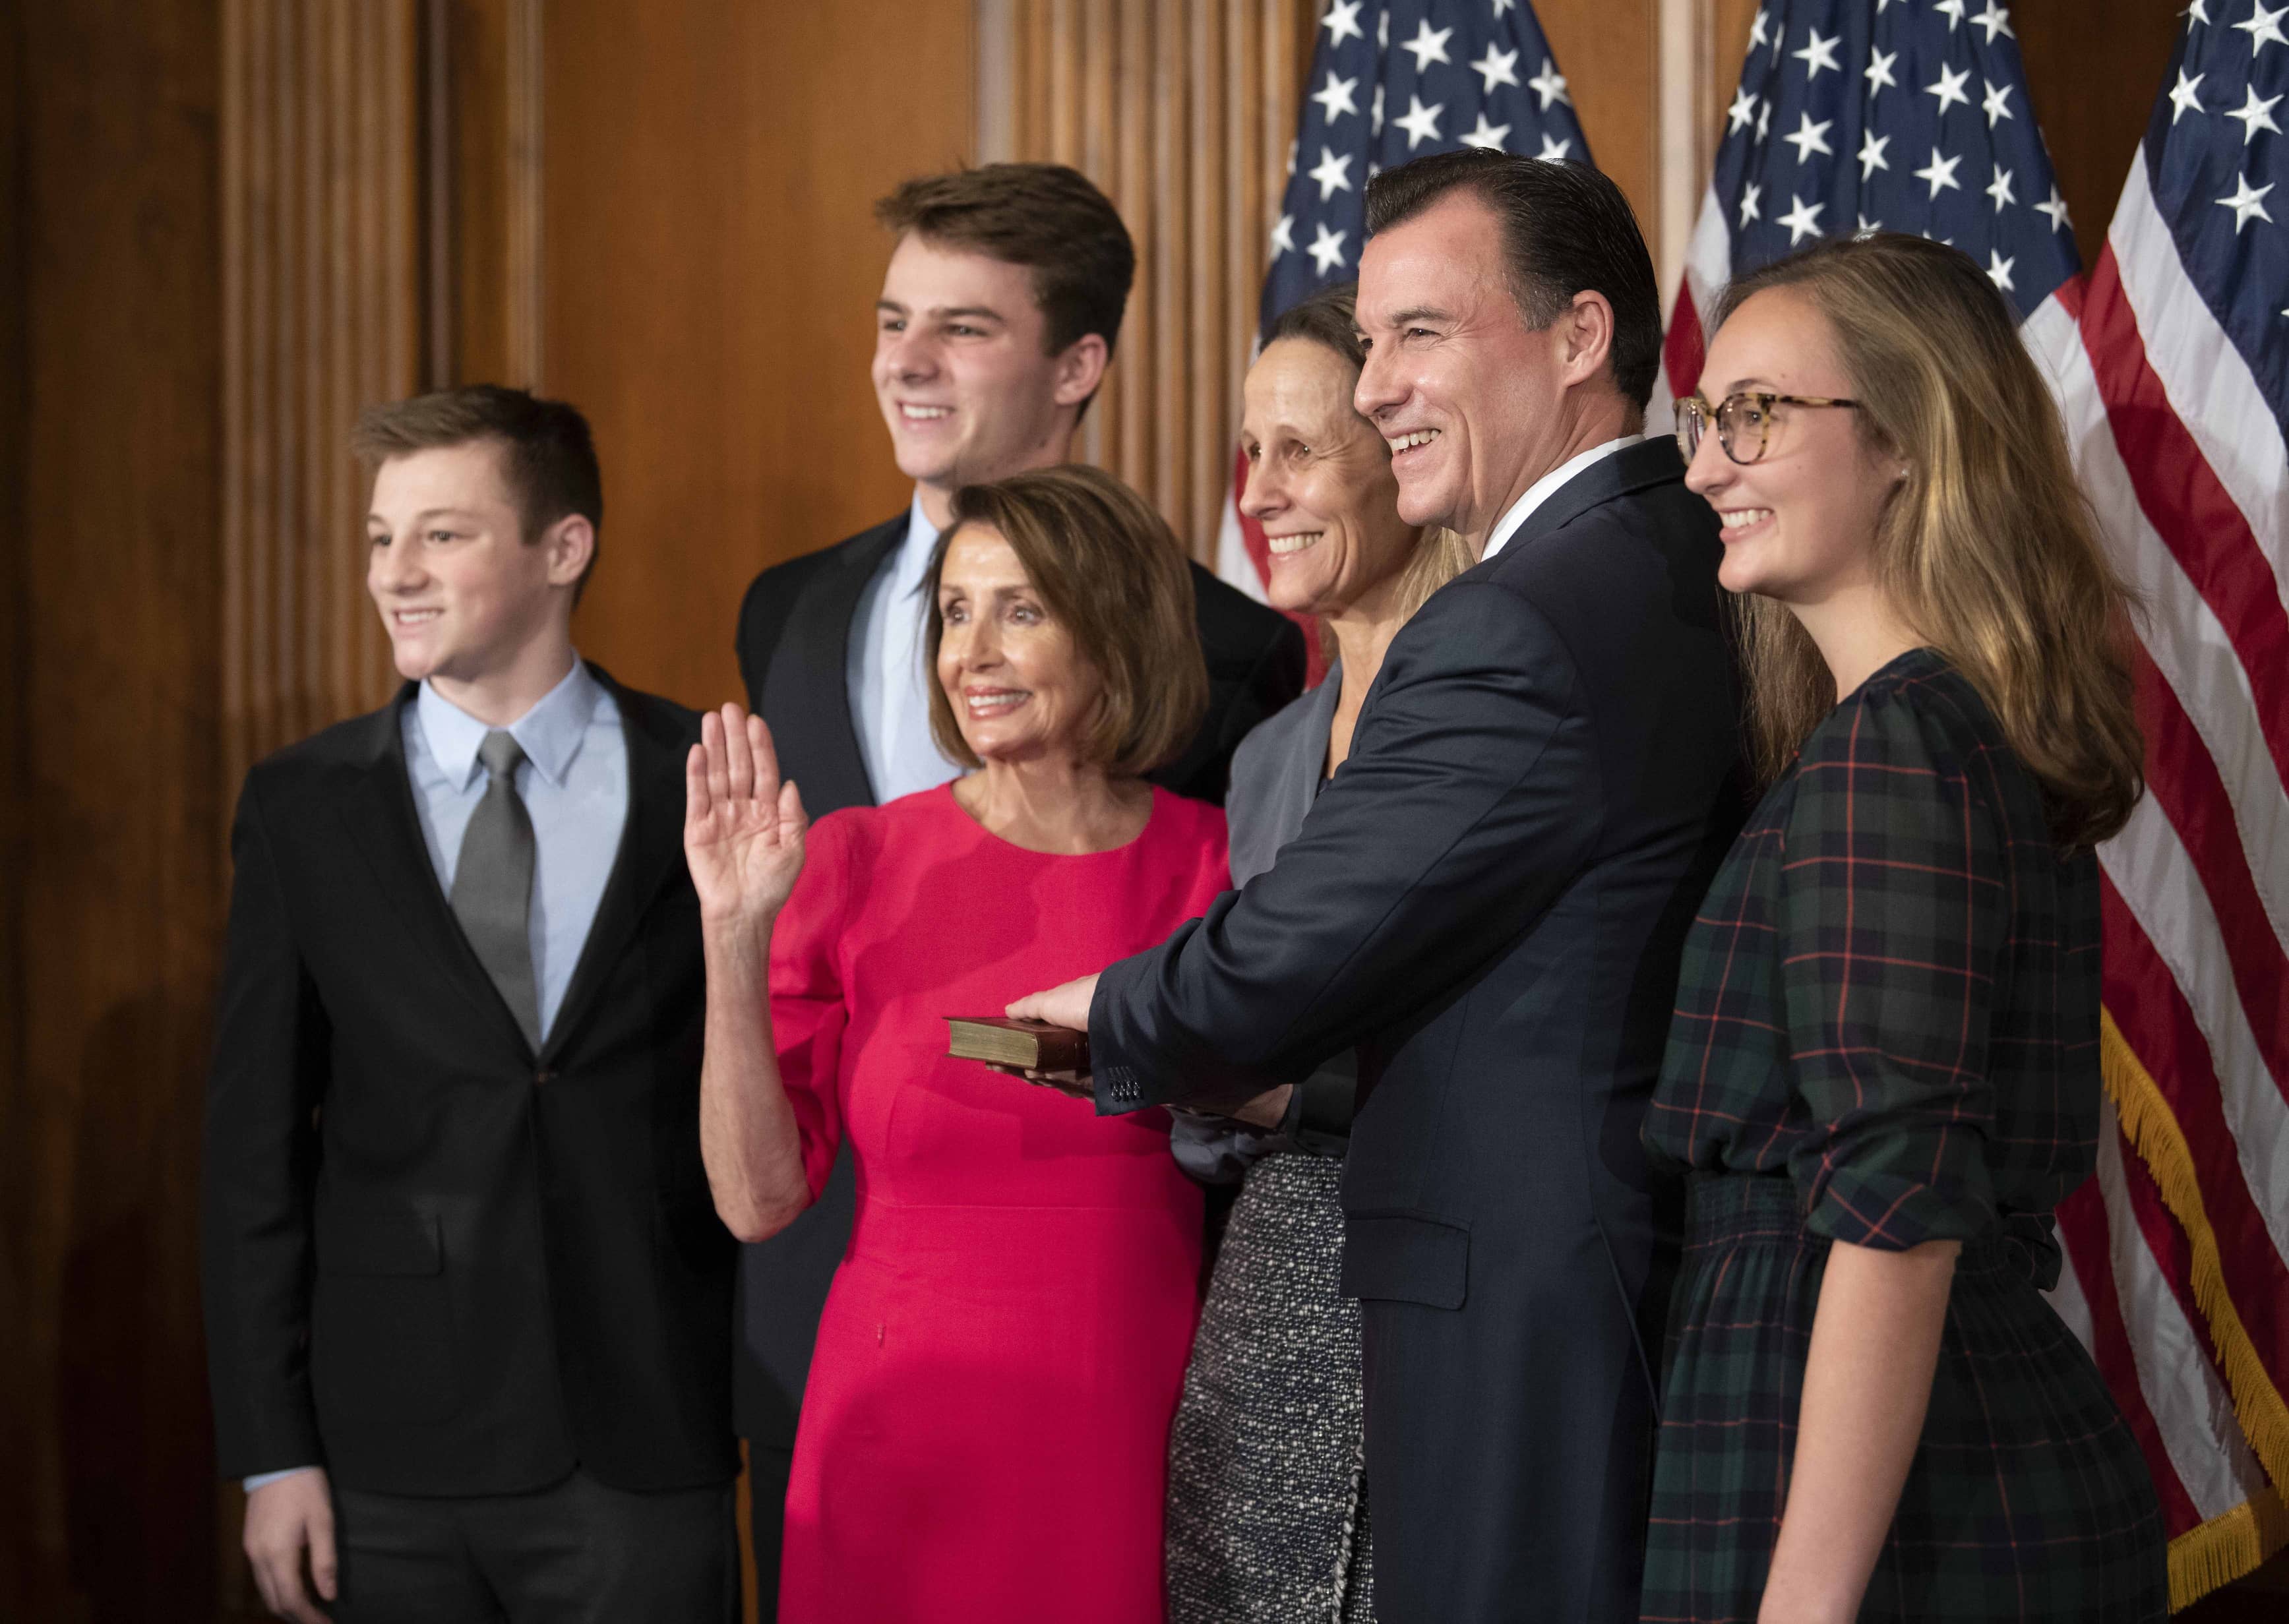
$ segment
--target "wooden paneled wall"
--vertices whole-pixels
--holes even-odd
[[[0,370],[0,572],[4,572],[6,859],[4,1046],[0,1057],[0,1617],[52,1624],[211,1617],[218,1564],[194,1222],[203,1062],[223,870],[219,540],[222,373],[219,16],[203,0],[80,0],[10,8],[0,20],[0,122],[8,125]]]
[[[363,592],[365,476],[348,454],[345,434],[362,405],[412,393],[422,377],[418,0],[347,0],[316,7],[294,0],[224,0],[222,10],[223,466],[221,653],[226,725],[225,783],[232,788],[253,760],[332,720],[377,705],[394,687],[384,633]]]

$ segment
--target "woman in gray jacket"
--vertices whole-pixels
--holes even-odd
[[[1352,1111],[1356,1070],[1348,1053],[1301,1085],[1254,1101],[1246,1120],[1177,1113],[1174,1144],[1178,1161],[1204,1182],[1241,1184],[1216,1264],[1171,1437],[1168,1504],[1168,1605],[1171,1624],[1373,1618],[1364,1485],[1359,1310],[1337,1289],[1344,1223],[1336,1193]],[[1351,286],[1317,293],[1279,318],[1246,380],[1242,439],[1251,466],[1241,505],[1270,541],[1269,599],[1277,609],[1320,617],[1338,656],[1325,681],[1254,729],[1234,754],[1227,806],[1233,884],[1245,887],[1299,831],[1319,790],[1345,760],[1360,711],[1395,633],[1432,593],[1471,562],[1457,537],[1403,521],[1384,439],[1351,404],[1365,355],[1355,336]]]

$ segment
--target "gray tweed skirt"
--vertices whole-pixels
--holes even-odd
[[[1344,1226],[1337,1194],[1341,1163],[1303,1153],[1276,1153],[1252,1165],[1231,1215],[1201,1316],[1170,1441],[1167,1517],[1167,1596],[1170,1624],[1373,1620],[1372,1579],[1362,1453],[1363,1418],[1359,1308],[1337,1291]]]

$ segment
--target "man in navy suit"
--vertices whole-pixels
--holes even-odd
[[[682,852],[685,760],[699,724],[683,706],[623,687],[574,650],[571,612],[596,557],[602,489],[587,425],[570,405],[481,386],[375,408],[360,422],[356,447],[377,468],[368,516],[368,584],[406,684],[388,705],[270,756],[248,773],[232,835],[235,875],[204,1140],[202,1250],[207,1339],[220,1468],[248,1488],[244,1542],[265,1603],[282,1618],[372,1624],[487,1624],[504,1618],[734,1620],[738,1598],[729,1348],[736,1244],[716,1219],[698,1141],[698,1079],[705,993],[697,901]]]
[[[900,471],[915,482],[909,510],[841,542],[762,572],[740,609],[736,648],[753,709],[770,723],[783,772],[799,784],[811,816],[936,788],[960,772],[932,744],[922,664],[921,585],[957,488],[1069,460],[1078,426],[1113,355],[1134,272],[1134,247],[1112,203],[1077,171],[1053,164],[1004,163],[913,179],[877,204],[877,219],[898,237],[878,300],[873,379]],[[798,1410],[820,1312],[853,1220],[853,1178],[846,1151],[817,1203],[780,1236],[745,1250],[738,1421],[750,1446],[754,1548],[766,1617],[776,1592],[782,1508]],[[1208,716],[1184,755],[1150,776],[1165,789],[1222,804],[1231,754],[1248,730],[1302,691],[1305,650],[1296,625],[1193,564],[1192,583],[1211,691]]]
[[[1299,1081],[1332,1054],[1357,1047],[1361,1083],[1344,1184],[1345,1292],[1361,1298],[1377,1614],[1389,1624],[1635,1620],[1663,1310],[1676,1247],[1675,1190],[1656,1188],[1638,1135],[1663,1047],[1683,932],[1735,824],[1736,692],[1714,577],[1720,547],[1713,513],[1685,490],[1675,443],[1640,433],[1662,337],[1654,273],[1627,203],[1596,171],[1474,150],[1418,160],[1372,181],[1356,315],[1370,349],[1354,401],[1391,444],[1404,518],[1456,529],[1483,561],[1436,594],[1394,640],[1345,761],[1272,868],[1158,948],[1012,1010],[1089,1029],[1097,1109],[1117,1113],[1165,1102],[1229,1109]]]

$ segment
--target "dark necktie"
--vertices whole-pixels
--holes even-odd
[[[536,1052],[540,1045],[538,1000],[530,946],[530,922],[536,845],[529,813],[515,787],[514,770],[526,758],[515,738],[505,729],[487,733],[477,754],[489,773],[489,784],[465,832],[451,889],[451,904],[476,954]]]

